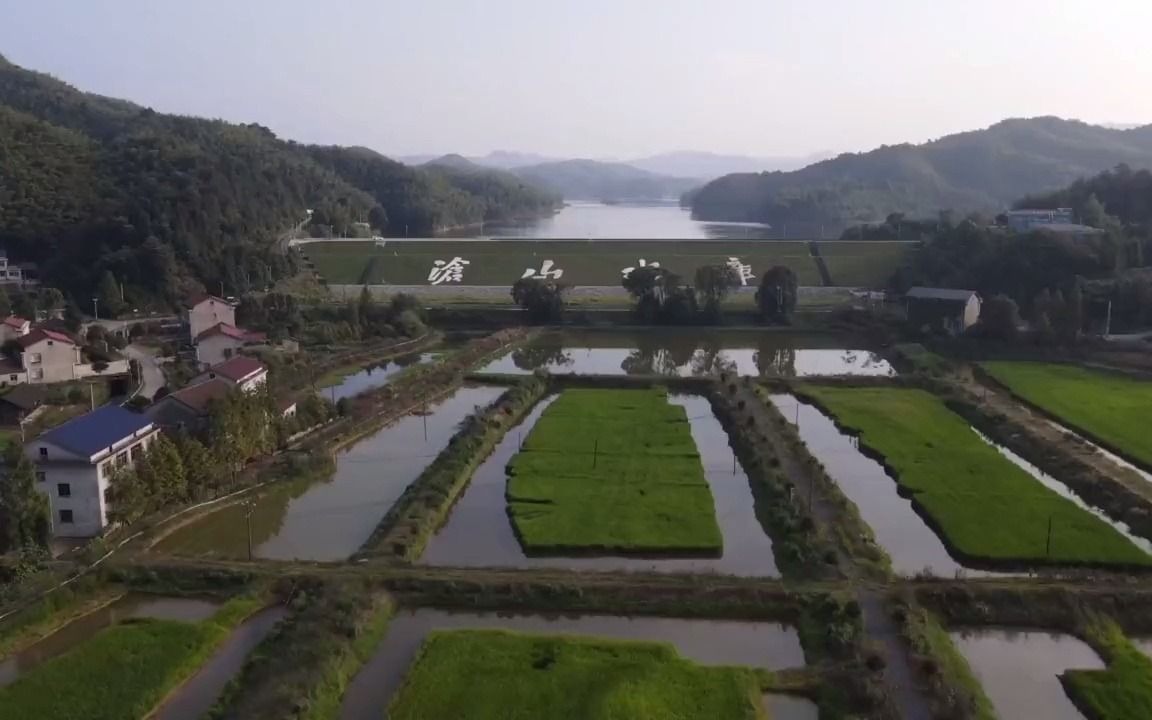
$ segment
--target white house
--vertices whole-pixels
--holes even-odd
[[[194,379],[192,384],[197,384],[218,378],[243,391],[252,391],[266,383],[268,374],[266,366],[254,358],[242,355],[237,355],[226,361],[213,367],[206,372]]]
[[[34,383],[65,382],[77,378],[75,367],[82,364],[81,349],[69,336],[55,331],[38,328],[17,339],[22,349],[21,362],[23,368],[27,373],[27,382]]]
[[[915,328],[935,329],[954,334],[960,334],[979,321],[982,304],[980,297],[975,291],[958,289],[912,287],[905,295],[908,320]]]
[[[159,434],[159,428],[146,417],[119,406],[107,405],[58,426],[25,445],[25,453],[36,469],[37,488],[50,499],[53,534],[58,537],[84,538],[99,535],[108,524],[110,480],[116,469],[133,465]]]
[[[22,285],[24,279],[22,270],[20,266],[9,262],[6,251],[0,250],[0,284],[9,285]]]
[[[199,336],[215,326],[222,324],[235,327],[235,319],[236,307],[234,303],[215,296],[205,295],[194,298],[187,303],[187,318],[191,341],[196,342]]]
[[[31,328],[31,321],[12,315],[0,321],[0,344],[23,337],[29,333]]]
[[[230,324],[220,323],[195,336],[195,343],[198,362],[203,366],[208,367],[218,365],[236,356],[242,347],[265,342],[267,337],[262,333],[252,332]]]

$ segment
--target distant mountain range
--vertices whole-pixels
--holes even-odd
[[[846,154],[789,172],[731,174],[714,180],[688,196],[695,216],[702,220],[763,222],[771,224],[824,224],[832,227],[883,220],[890,212],[929,217],[941,210],[992,213],[1004,210],[1018,197],[1063,188],[1076,180],[1124,163],[1137,169],[1152,167],[1152,125],[1121,130],[1052,117],[1006,120],[983,130],[960,133],[919,145],[885,146],[866,153]]]

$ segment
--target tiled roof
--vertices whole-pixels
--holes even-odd
[[[178,401],[200,414],[206,413],[210,404],[214,401],[222,399],[235,390],[228,381],[220,379],[212,379],[180,390],[171,394],[167,397]]]
[[[241,342],[263,342],[267,336],[263,333],[253,332],[225,323],[219,323],[199,334],[196,339],[198,341],[214,335],[223,335]]]
[[[913,298],[939,300],[961,302],[966,302],[973,296],[977,294],[975,291],[969,290],[938,288],[914,287],[906,293],[906,297]]]
[[[43,404],[45,393],[43,387],[38,385],[21,384],[16,386],[10,391],[0,398],[0,402],[9,404],[26,411],[32,410]]]
[[[147,417],[116,405],[106,405],[84,415],[69,421],[43,434],[40,439],[81,455],[88,456],[94,455],[141,430],[149,427],[152,423]]]
[[[20,329],[31,322],[21,317],[13,315],[2,320],[3,324],[16,329]]]
[[[233,381],[239,382],[262,371],[266,371],[266,367],[256,359],[242,355],[238,355],[212,368],[208,372]]]
[[[234,306],[235,304],[227,300],[211,294],[201,294],[188,298],[185,302],[185,307],[191,309],[208,300],[213,300],[225,305]]]
[[[59,332],[42,328],[36,328],[16,340],[23,348],[27,348],[43,340],[52,340],[72,345],[76,344],[69,336]]]

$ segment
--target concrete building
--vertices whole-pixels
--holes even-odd
[[[1025,209],[1013,210],[1006,213],[1006,220],[1009,227],[1017,232],[1029,232],[1041,225],[1062,224],[1071,224],[1075,222],[1072,208],[1059,208],[1057,209]]]
[[[192,383],[200,383],[219,378],[238,388],[243,391],[253,391],[266,383],[268,374],[265,365],[254,358],[242,355],[237,355],[222,363],[212,367],[208,371],[194,379]]]
[[[52,330],[36,329],[21,337],[17,341],[22,348],[21,361],[22,367],[27,373],[27,382],[34,383],[65,382],[77,378],[76,366],[82,365],[81,349],[69,336]]]
[[[18,426],[30,419],[36,414],[44,404],[46,392],[43,387],[24,384],[14,388],[0,397],[0,425],[11,426]]]
[[[16,340],[28,334],[31,329],[31,321],[13,315],[6,318],[0,322],[0,344],[13,340]]]
[[[236,390],[236,386],[221,378],[216,378],[178,390],[157,401],[145,411],[153,422],[169,431],[185,430],[197,435],[207,430],[209,414],[212,404],[223,399]]]
[[[132,466],[158,435],[159,429],[147,417],[114,405],[108,405],[65,423],[25,445],[25,453],[36,469],[37,488],[50,499],[53,534],[58,537],[83,538],[99,535],[108,524],[110,480],[116,469]]]
[[[210,367],[218,365],[236,356],[242,348],[252,345],[260,344],[266,342],[266,336],[262,333],[251,332],[230,324],[219,323],[196,336],[195,341],[197,359],[202,367]]]
[[[19,265],[9,262],[6,251],[0,250],[0,285],[15,285],[19,286],[23,285],[24,277],[23,270]]]
[[[215,326],[222,324],[232,326],[236,325],[235,315],[236,307],[234,303],[216,296],[204,295],[190,300],[186,305],[186,315],[191,339],[195,344],[199,336]]]
[[[922,331],[933,331],[959,335],[980,320],[981,300],[976,291],[937,288],[913,287],[905,295],[908,322],[915,328]]]

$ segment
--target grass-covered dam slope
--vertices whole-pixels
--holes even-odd
[[[392,720],[421,720],[460,718],[471,720],[614,720],[618,718],[660,718],[668,720],[754,720],[766,717],[760,707],[758,671],[742,668],[700,666],[679,656],[671,645],[591,638],[526,635],[496,630],[461,630],[434,633],[427,639],[404,684],[391,705],[389,716]]]
[[[1152,382],[1071,365],[1034,362],[999,361],[982,363],[982,367],[994,378],[1019,396],[1072,427],[1088,434],[1148,467],[1152,467]]]
[[[912,493],[914,504],[942,534],[952,550],[967,558],[1003,563],[1023,563],[1149,565],[1152,559],[1106,522],[1049,489],[982,440],[961,417],[950,411],[939,398],[920,389],[807,387],[802,392],[832,413],[841,425],[860,435],[862,445],[879,455],[896,476],[903,492]]]
[[[722,541],[711,494],[683,407],[669,404],[664,390],[604,390],[570,389],[548,407],[509,466],[508,504],[514,526],[527,554],[721,554]]]

